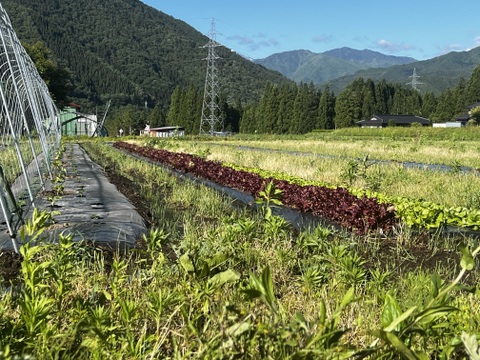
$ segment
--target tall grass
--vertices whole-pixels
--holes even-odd
[[[374,147],[386,146],[385,143],[373,141],[370,147],[365,144],[334,142],[343,148],[342,155],[326,146],[324,150],[337,156],[324,157],[302,152],[298,153],[291,153],[287,151],[268,151],[272,149],[289,149],[289,146],[295,146],[297,150],[313,149],[312,145],[307,142],[258,142],[266,149],[240,147],[246,143],[229,143],[217,146],[210,143],[193,141],[170,142],[166,141],[156,145],[165,147],[171,150],[197,154],[212,160],[253,168],[283,173],[315,182],[336,186],[346,186],[373,190],[389,196],[426,200],[449,207],[456,207],[460,206],[475,209],[480,209],[480,178],[476,171],[461,172],[458,163],[448,171],[442,171],[405,167],[395,162],[391,163],[374,163],[375,157],[368,153],[368,161],[363,160],[366,154],[360,155],[359,150],[367,151]],[[452,157],[457,158],[469,152],[458,143],[452,151]],[[431,147],[432,152],[441,153],[440,146],[437,144]],[[348,173],[354,164],[358,171],[349,177]],[[469,161],[475,158],[475,162],[479,162],[480,156],[472,156]],[[347,151],[348,147],[355,147],[357,152]],[[469,162],[463,162],[463,166],[474,166]],[[473,150],[473,142],[470,151],[478,154],[478,150]],[[358,154],[358,158],[351,155]]]
[[[434,271],[439,273],[446,285],[450,284],[460,269],[453,269],[416,248],[404,246],[404,253],[391,240],[340,234],[321,227],[299,233],[268,212],[253,213],[232,207],[230,200],[210,190],[177,179],[154,166],[131,158],[105,145],[93,142],[86,145],[91,156],[105,168],[111,169],[143,185],[137,188],[151,207],[153,227],[137,250],[109,252],[88,243],[73,243],[68,236],[61,237],[57,244],[41,244],[41,224],[48,226],[51,220],[47,214],[36,214],[26,229],[25,236],[35,237],[40,246],[23,248],[22,269],[10,288],[2,288],[0,299],[0,349],[4,357],[32,355],[37,358],[88,359],[270,358],[275,359],[302,358],[345,359],[355,357],[396,358],[414,351],[433,358],[443,351],[449,356],[465,357],[467,347],[461,339],[451,346],[451,342],[464,334],[477,334],[480,320],[471,315],[480,312],[475,295],[459,288],[438,299],[444,289]],[[461,264],[469,268],[467,285],[479,280],[478,268],[469,267],[474,259],[465,248]],[[428,309],[432,316],[420,323],[418,319]],[[424,330],[412,337],[409,331],[420,325]],[[442,312],[432,306],[431,301],[441,301]],[[411,238],[410,244],[422,244],[422,240]],[[475,246],[474,239],[464,239],[471,247]],[[437,253],[443,250],[440,240],[436,245]],[[394,347],[401,341],[407,350]],[[424,267],[414,266],[423,259]],[[390,342],[393,335],[399,342]]]

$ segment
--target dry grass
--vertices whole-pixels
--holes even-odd
[[[421,139],[415,140],[363,139],[352,139],[346,140],[342,139],[316,140],[306,139],[301,141],[297,140],[276,140],[248,141],[210,142],[230,146],[245,146],[263,149],[270,149],[328,155],[339,157],[363,158],[367,153],[372,159],[407,162],[415,162],[429,164],[435,164],[452,165],[455,161],[464,166],[469,166],[480,169],[480,153],[477,141],[450,141],[440,140],[434,141]]]

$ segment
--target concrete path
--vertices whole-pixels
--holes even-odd
[[[47,231],[52,242],[61,232],[74,234],[75,240],[89,240],[103,245],[107,244],[114,248],[133,247],[138,239],[147,231],[145,222],[125,196],[117,190],[115,186],[108,181],[102,168],[92,161],[81,147],[77,144],[67,143],[63,159],[67,172],[67,176],[64,183],[64,193],[60,199],[54,201],[54,208],[51,207],[51,200],[40,192],[36,200],[36,207],[40,209],[54,210],[61,213],[54,216],[55,224]],[[3,233],[0,237],[0,249],[5,250],[13,249],[12,241]],[[47,190],[52,187],[51,185],[47,185]]]

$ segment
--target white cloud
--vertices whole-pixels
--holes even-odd
[[[247,46],[250,50],[254,51],[263,48],[275,47],[279,46],[279,42],[275,39],[271,38],[267,38],[266,34],[258,33],[257,35],[251,36],[236,35],[228,37],[228,40],[236,41],[238,45]]]
[[[475,46],[480,46],[480,34],[478,37],[477,35],[474,39]]]
[[[439,55],[447,54],[448,53],[454,51],[461,51],[465,49],[459,44],[448,44],[444,46],[439,48]]]
[[[403,43],[399,43],[391,42],[387,40],[383,39],[376,41],[375,46],[383,51],[390,53],[398,53],[403,51],[415,49],[416,48],[412,45],[407,44]]]

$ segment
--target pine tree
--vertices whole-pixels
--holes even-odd
[[[363,88],[362,91],[362,117],[365,118],[370,116],[374,114],[375,112],[376,107],[375,90],[375,86],[374,82],[370,79],[368,79],[365,83]]]
[[[456,100],[454,96],[453,90],[449,89],[442,92],[438,98],[436,110],[431,119],[436,122],[445,122],[453,120]]]
[[[292,121],[290,122],[289,133],[293,134],[297,134],[302,133],[302,130],[306,121],[305,119],[306,115],[306,109],[308,102],[308,94],[305,83],[301,83],[298,87],[293,106],[292,117]]]
[[[171,100],[169,110],[167,116],[167,124],[171,126],[177,124],[178,121],[180,117],[181,103],[181,90],[180,86],[177,86],[173,92],[171,96]]]
[[[471,104],[467,104],[465,99],[466,91],[466,87],[467,85],[465,79],[461,77],[458,84],[457,85],[454,89],[454,90],[456,101],[454,112],[456,115],[460,115],[466,112],[466,107]]]
[[[303,130],[302,132],[306,133],[311,131],[316,128],[318,110],[320,102],[321,91],[317,91],[312,81],[308,87],[308,103],[307,105],[305,122],[303,125]]]
[[[275,129],[278,134],[288,134],[293,118],[293,107],[295,99],[296,94],[298,90],[297,86],[294,82],[293,84],[283,84],[279,92],[279,105],[276,120],[276,124]]]
[[[199,113],[197,103],[198,105],[198,94],[193,84],[194,83],[190,83],[188,90],[185,91],[183,95],[182,106],[182,118],[180,124],[185,127],[185,132],[188,134],[199,134],[200,125],[201,113]]]
[[[437,101],[435,96],[432,92],[428,92],[423,95],[422,102],[421,115],[426,118],[431,119],[432,116],[435,112],[437,104]]]
[[[338,128],[350,127],[355,126],[357,121],[361,120],[362,114],[362,107],[361,96],[364,82],[362,78],[356,80],[346,87],[346,88],[337,98],[335,106],[335,127]]]
[[[422,99],[420,93],[416,90],[411,89],[413,90],[408,90],[406,98],[406,106],[405,113],[408,114],[412,114],[417,115],[421,114],[422,103]]]
[[[393,95],[391,93],[392,88],[386,81],[385,79],[376,84],[375,89],[375,101],[376,99],[374,113],[379,114],[386,114],[390,113],[389,104]]]
[[[480,102],[480,65],[478,65],[474,70],[467,85],[465,95],[466,106],[473,104],[477,102]]]
[[[257,110],[257,126],[256,130],[260,133],[274,133],[275,131],[276,116],[278,109],[278,90],[277,86],[271,83],[267,83],[263,94],[259,102]]]
[[[154,108],[151,112],[148,119],[148,124],[149,122],[150,127],[161,127],[166,125],[166,115],[164,110],[163,107],[160,102],[157,102]]]
[[[256,125],[256,106],[255,106],[251,104],[244,108],[241,119],[240,118],[239,131],[242,133],[255,133],[257,132]]]
[[[390,110],[392,114],[406,114],[408,113],[407,102],[407,90],[402,86],[398,84],[397,83],[394,87],[394,92],[393,94],[391,110]]]
[[[335,97],[333,92],[331,92],[328,85],[326,85],[320,96],[320,103],[318,109],[317,125],[315,126],[319,129],[333,129],[335,125],[334,123],[335,113]]]

